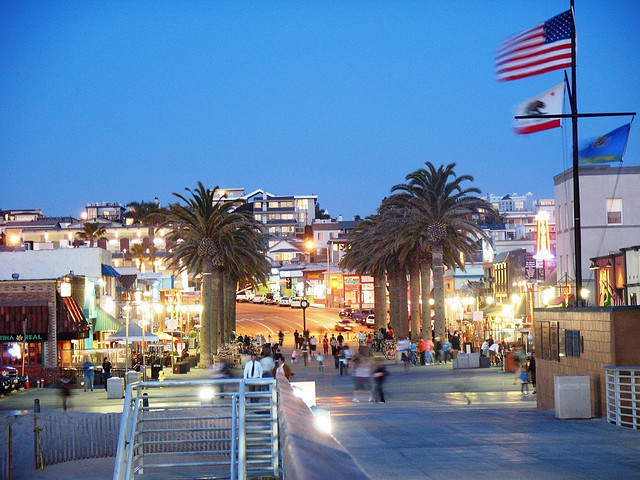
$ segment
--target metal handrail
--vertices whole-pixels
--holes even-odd
[[[248,472],[267,472],[274,477],[280,474],[277,422],[277,406],[275,378],[258,379],[210,379],[139,382],[128,385],[126,390],[113,479],[118,480],[131,480],[146,470],[153,472],[163,471],[181,471],[186,468],[211,477],[213,472],[227,470],[223,477],[243,479],[247,478]],[[247,451],[248,433],[246,429],[247,420],[253,425],[262,424],[257,430],[251,429],[251,450]],[[198,395],[198,391],[207,388],[212,392],[211,398],[203,399]],[[172,462],[159,462],[160,458],[172,456]],[[200,456],[205,456],[200,460],[193,459]]]

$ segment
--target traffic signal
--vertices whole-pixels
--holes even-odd
[[[292,287],[292,281],[291,277],[287,277],[286,280],[286,287],[287,289],[291,289]]]

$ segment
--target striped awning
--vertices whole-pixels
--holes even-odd
[[[58,340],[67,340],[88,338],[90,329],[90,326],[85,317],[82,310],[73,297],[59,297],[57,313],[57,336]]]
[[[97,315],[95,321],[93,330],[97,332],[102,331],[111,331],[115,332],[121,330],[122,326],[115,318],[99,307],[97,309]]]

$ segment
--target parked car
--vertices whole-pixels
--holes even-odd
[[[269,293],[265,295],[264,303],[268,305],[276,305],[278,304],[278,300],[273,293]]]
[[[285,296],[280,299],[278,305],[281,307],[290,307],[291,305],[291,298]]]
[[[2,386],[0,386],[0,389],[2,389],[2,393],[7,393],[12,390],[17,390],[24,387],[26,382],[26,377],[20,376],[16,368],[11,366],[0,366],[0,375],[2,378]]]
[[[365,321],[365,325],[369,328],[374,328],[375,324],[375,315],[373,314],[369,314],[371,315],[368,315]]]
[[[355,311],[352,318],[353,318],[354,322],[359,323],[363,325],[365,325],[366,321],[368,315],[374,314],[374,311],[371,309],[360,309]]]
[[[265,295],[261,294],[258,294],[253,297],[252,302],[255,304],[264,304],[265,302]]]
[[[336,321],[335,327],[334,327],[336,331],[350,331],[353,329],[353,325],[349,319],[344,319],[337,322]]]
[[[247,302],[251,301],[253,297],[252,293],[248,291],[243,291],[245,292],[240,292],[236,294],[236,302],[240,303],[243,302]]]
[[[301,301],[304,300],[300,297],[295,297],[291,300],[290,307],[293,308],[301,308]]]
[[[13,390],[14,383],[14,379],[4,375],[0,375],[0,394],[5,395],[9,393]]]
[[[344,307],[344,308],[340,310],[339,315],[342,318],[352,318],[353,314],[353,309],[350,307]]]

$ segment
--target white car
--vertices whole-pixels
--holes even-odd
[[[282,297],[279,301],[279,306],[282,307],[287,306],[285,307],[290,307],[291,305],[291,299],[292,298],[284,296],[286,297]]]
[[[240,303],[241,302],[250,302],[253,296],[250,292],[246,291],[244,292],[240,292],[236,294],[236,302]]]
[[[265,302],[265,295],[259,294],[254,296],[252,302],[255,304],[264,304]]]
[[[291,300],[290,305],[291,308],[301,308],[301,302],[303,299],[299,297],[296,297]]]
[[[364,323],[368,328],[374,328],[375,324],[375,315],[371,314],[367,316]]]

